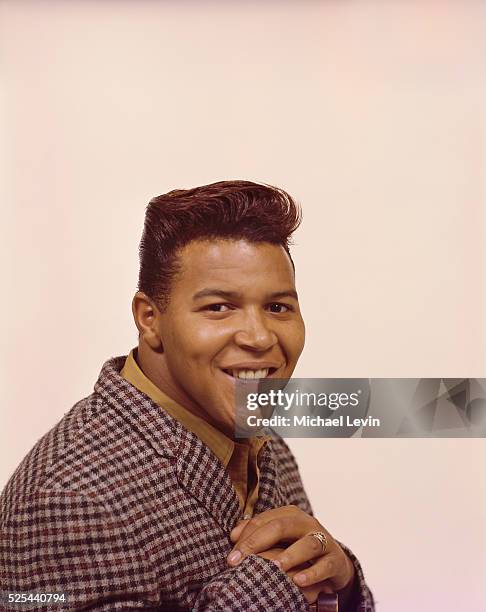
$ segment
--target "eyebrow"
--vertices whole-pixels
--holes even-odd
[[[193,295],[193,299],[195,300],[207,297],[220,297],[224,299],[239,299],[242,297],[240,293],[233,291],[227,291],[215,288],[208,288],[200,290]],[[296,291],[292,289],[288,289],[288,290],[277,292],[272,293],[268,295],[268,299],[278,299],[286,297],[291,297],[298,301],[298,296]]]

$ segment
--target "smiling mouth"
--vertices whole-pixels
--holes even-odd
[[[271,368],[251,369],[221,369],[224,373],[236,379],[258,379],[265,378],[272,375],[278,368],[272,367]]]

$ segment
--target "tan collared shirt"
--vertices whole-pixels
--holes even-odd
[[[223,433],[200,417],[195,415],[173,400],[163,392],[143,373],[136,360],[136,349],[132,349],[126,360],[120,375],[150,398],[187,429],[193,432],[212,451],[225,467],[228,472],[239,499],[242,513],[246,518],[252,516],[254,506],[258,498],[259,480],[260,474],[257,459],[260,451],[269,438],[251,438],[236,442],[229,438]]]

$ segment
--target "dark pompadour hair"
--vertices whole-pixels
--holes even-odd
[[[291,235],[299,226],[301,219],[301,210],[297,203],[283,190],[269,185],[237,180],[220,182],[185,190],[179,189],[153,198],[147,206],[143,232],[139,250],[140,262],[138,289],[154,300],[162,310],[168,305],[171,282],[178,269],[177,255],[179,250],[191,241],[209,239],[244,239],[251,243],[265,242],[283,246],[290,258],[289,248]]]

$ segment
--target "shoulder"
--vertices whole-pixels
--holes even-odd
[[[102,408],[100,398],[94,393],[75,404],[54,427],[41,437],[20,463],[7,484],[2,494],[2,502],[13,497],[18,499],[29,493],[33,487],[43,487],[53,469],[60,463],[67,450],[77,443],[79,439],[79,434],[96,416]]]
[[[37,492],[69,492],[70,496],[77,494],[115,503],[117,499],[139,487],[148,471],[161,473],[171,467],[172,459],[154,451],[143,437],[140,431],[124,419],[122,414],[106,403],[100,395],[95,392],[75,404],[54,427],[40,439],[22,461],[7,484],[1,496],[2,514],[8,513],[9,506],[17,505]]]

